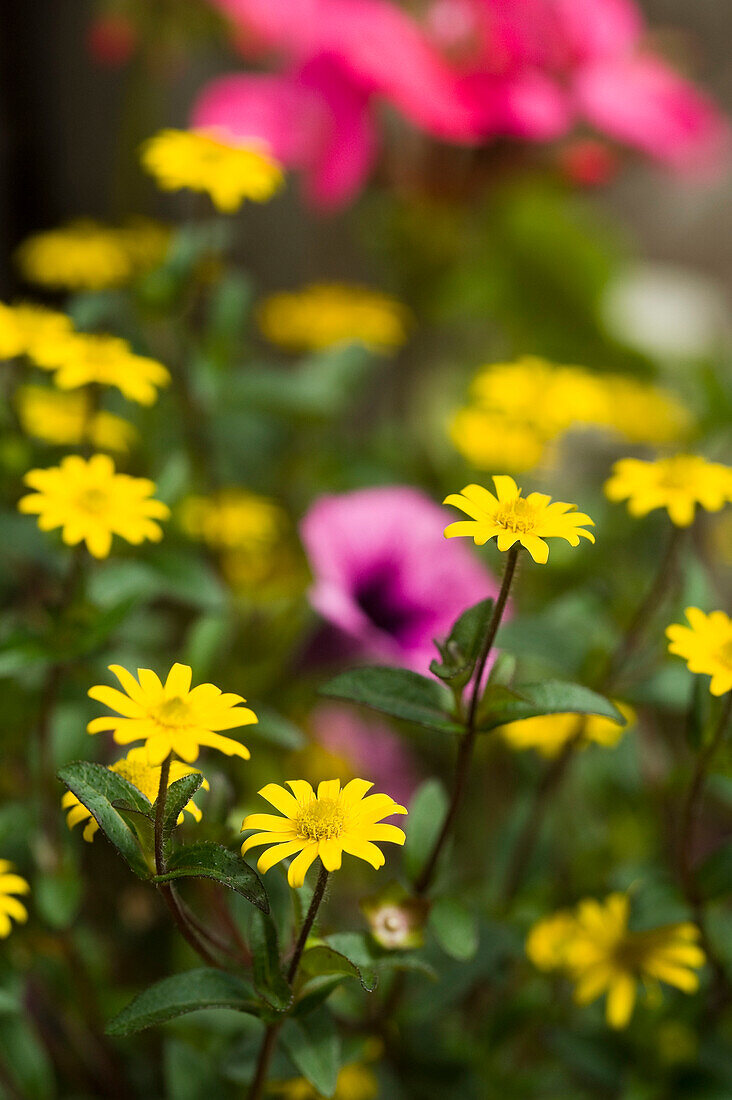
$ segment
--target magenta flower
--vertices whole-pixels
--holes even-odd
[[[407,806],[422,778],[412,754],[402,739],[384,723],[375,718],[362,717],[354,708],[332,704],[322,704],[312,712],[309,723],[316,742],[329,753],[343,760],[350,774],[341,776],[341,780],[367,773],[377,788],[382,789],[388,786],[393,799]]]
[[[245,42],[250,53],[274,55],[279,75],[242,74],[216,79],[204,89],[193,109],[192,125],[220,130],[236,138],[261,138],[285,165],[303,171],[310,200],[323,207],[343,204],[355,195],[371,173],[377,145],[376,107],[386,101],[417,128],[442,140],[477,145],[502,135],[528,141],[550,141],[569,133],[577,123],[587,123],[606,136],[677,168],[717,165],[727,140],[728,128],[714,105],[645,47],[643,21],[633,0],[433,0],[424,7],[421,23],[390,0],[208,0],[232,19],[239,43]]]
[[[444,541],[445,511],[420,492],[408,487],[383,487],[318,498],[301,523],[301,535],[315,580],[309,594],[310,602],[320,615],[356,644],[364,657],[405,666],[425,674],[436,653],[432,640],[446,635],[458,614],[479,600],[497,593],[496,581],[465,543]]]

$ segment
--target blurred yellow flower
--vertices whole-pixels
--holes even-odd
[[[24,430],[27,434],[51,444],[62,446],[70,445],[75,446],[87,441],[100,450],[127,452],[137,436],[135,428],[127,421],[111,413],[104,411],[94,412],[90,399],[85,392],[64,393],[43,386],[28,385],[17,388],[16,399],[19,419]]]
[[[376,1100],[379,1091],[378,1080],[372,1071],[366,1066],[359,1063],[354,1063],[342,1067],[338,1075],[335,1091],[332,1095],[334,1100]],[[305,1078],[296,1078],[288,1081],[272,1082],[271,1091],[285,1100],[326,1100]]]
[[[96,558],[108,557],[114,533],[136,545],[146,540],[159,541],[162,537],[162,529],[156,521],[169,518],[168,506],[153,498],[155,484],[150,480],[117,473],[112,459],[103,454],[96,454],[88,460],[76,455],[68,456],[56,467],[30,470],[24,477],[25,482],[36,491],[21,498],[17,506],[22,513],[39,515],[38,526],[44,532],[61,526],[63,541],[69,546],[85,541],[89,552]]]
[[[109,665],[125,692],[104,685],[94,686],[87,692],[90,697],[117,712],[119,716],[104,716],[92,720],[87,727],[89,734],[111,731],[116,742],[123,745],[144,739],[147,758],[151,765],[160,765],[172,752],[190,764],[197,759],[201,746],[213,748],[230,756],[235,755],[246,760],[250,757],[249,750],[243,744],[216,731],[231,729],[258,722],[253,710],[237,705],[246,701],[240,695],[223,692],[213,684],[201,684],[191,690],[192,671],[189,666],[177,663],[170,669],[164,685],[151,669],[138,669],[138,679],[120,665]]]
[[[506,475],[493,475],[496,496],[481,486],[472,484],[465,487],[460,494],[450,494],[443,503],[453,505],[472,517],[469,521],[454,522],[445,529],[445,537],[472,537],[476,545],[484,545],[489,539],[496,537],[499,551],[508,551],[517,541],[528,551],[535,562],[543,564],[548,560],[549,548],[544,539],[556,537],[564,539],[576,548],[582,536],[594,543],[595,539],[592,533],[584,529],[585,524],[594,525],[589,515],[575,511],[575,505],[559,502],[552,503],[549,495],[535,492],[524,498],[514,479]]]
[[[707,511],[718,511],[732,499],[732,469],[722,464],[711,462],[698,455],[677,455],[673,457],[648,461],[631,458],[621,459],[614,464],[612,476],[604,485],[605,494],[611,501],[618,502],[627,499],[629,513],[636,517],[644,516],[654,509],[665,508],[675,526],[686,527],[694,521],[697,503]]]
[[[72,320],[62,313],[34,303],[23,302],[12,305],[0,304],[0,359],[11,358],[23,354],[31,354],[38,341],[70,334],[73,330]]]
[[[610,719],[596,715],[584,716],[570,713],[543,715],[510,723],[500,728],[499,733],[512,748],[518,750],[535,749],[548,758],[556,756],[568,742],[581,734],[576,747],[585,747],[592,742],[605,747],[612,747],[618,743],[636,717],[633,709],[625,704],[614,701],[626,720],[626,725],[622,725]]]
[[[115,387],[129,400],[148,406],[156,401],[159,387],[166,386],[171,379],[168,370],[156,360],[135,354],[126,340],[114,336],[79,334],[39,340],[33,349],[31,358],[38,366],[55,372],[53,381],[61,390],[69,390],[93,383]]]
[[[17,251],[17,261],[24,278],[30,282],[50,288],[74,291],[88,290],[95,291],[124,285],[136,276],[153,267],[162,260],[168,243],[168,232],[148,220],[139,220],[121,228],[106,226],[89,219],[70,223],[66,226],[37,234],[27,239]]]
[[[383,353],[393,352],[406,342],[410,316],[406,308],[393,298],[363,286],[324,283],[310,285],[298,291],[277,293],[265,300],[259,308],[259,323],[261,331],[269,341],[292,351],[319,350],[350,342],[358,342],[375,351]]]
[[[130,749],[126,757],[109,766],[109,770],[123,777],[135,787],[152,803],[156,801],[160,783],[161,765],[154,766],[150,764],[144,747]],[[67,813],[67,825],[70,830],[83,821],[87,822],[82,833],[85,841],[91,842],[99,827],[89,811],[71,791],[66,791],[60,804]],[[175,760],[171,762],[168,785],[190,774],[201,774],[194,768]],[[192,798],[183,808],[199,823],[203,814]],[[204,791],[209,789],[208,781],[204,778],[202,784]],[[183,822],[183,811],[177,819],[177,825]]]
[[[183,528],[191,536],[205,542],[214,549],[231,550],[245,548],[269,548],[278,540],[287,525],[287,516],[283,509],[273,501],[238,488],[224,488],[209,497],[197,496],[189,497],[182,503],[180,517]]]
[[[235,213],[245,199],[261,202],[269,200],[283,185],[284,177],[280,166],[261,146],[227,143],[207,134],[181,130],[166,129],[146,141],[142,147],[141,162],[162,190],[175,191],[185,188],[208,194],[216,207],[224,213]]]
[[[378,869],[385,863],[385,857],[373,841],[405,844],[404,830],[381,820],[394,814],[406,814],[407,810],[385,794],[366,795],[373,783],[360,779],[353,779],[341,790],[340,779],[321,781],[316,794],[310,784],[303,780],[286,781],[292,792],[275,783],[266,784],[258,793],[286,816],[254,813],[243,820],[242,830],[258,830],[242,844],[242,856],[256,846],[271,845],[259,858],[257,866],[262,874],[289,856],[295,856],[288,868],[288,882],[293,887],[302,887],[307,871],[318,856],[326,870],[333,871],[340,868],[343,852],[356,856]]]
[[[666,634],[669,639],[669,652],[685,659],[690,672],[711,676],[710,693],[718,697],[732,690],[732,619],[724,612],[719,609],[706,614],[696,607],[690,607],[684,612],[690,625],[672,624],[667,628]]]
[[[28,913],[26,907],[15,895],[24,895],[29,893],[30,889],[29,883],[23,878],[14,872],[13,864],[8,860],[0,859],[0,938],[7,938],[12,928],[11,919],[23,924],[28,919]]]
[[[574,428],[598,428],[614,432],[631,442],[666,443],[686,438],[694,420],[683,404],[672,394],[656,386],[617,374],[595,374],[578,366],[558,366],[536,357],[526,356],[512,363],[500,363],[483,368],[474,378],[469,391],[469,404],[454,414],[449,427],[451,439],[457,450],[476,467],[488,469],[498,464],[515,472],[525,472],[547,459],[547,445]],[[504,447],[506,456],[501,462],[500,455]]]
[[[539,922],[530,930],[526,945],[527,954],[539,969],[563,969],[575,984],[575,1000],[580,1004],[589,1004],[606,992],[606,1020],[613,1028],[623,1028],[629,1023],[634,1007],[638,981],[655,989],[659,980],[691,994],[698,990],[699,978],[693,971],[704,965],[705,955],[697,943],[700,931],[694,924],[686,922],[640,932],[631,931],[628,926],[630,908],[627,894],[613,893],[602,902],[592,899],[582,900],[572,912],[563,911]]]

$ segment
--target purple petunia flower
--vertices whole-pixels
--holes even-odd
[[[497,595],[498,586],[493,576],[465,544],[444,540],[446,512],[422,493],[409,487],[383,487],[318,498],[302,521],[301,534],[315,580],[308,597],[321,616],[354,642],[363,656],[427,673],[430,662],[437,654],[432,640],[445,636],[460,613],[484,597]]]

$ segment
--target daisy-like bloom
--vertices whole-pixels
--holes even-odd
[[[570,913],[564,911],[540,922],[530,931],[527,946],[528,955],[541,969],[563,969],[575,984],[575,1000],[580,1004],[589,1004],[606,992],[606,1020],[613,1028],[623,1028],[629,1023],[634,1007],[638,981],[651,988],[662,981],[687,993],[695,993],[700,982],[694,971],[704,964],[706,955],[698,945],[699,930],[693,923],[685,922],[636,933],[628,928],[630,906],[627,894],[610,894],[603,902],[586,898]]]
[[[376,352],[385,353],[393,352],[406,342],[411,317],[406,308],[390,296],[363,286],[325,283],[310,285],[298,291],[277,293],[266,299],[259,309],[259,325],[264,336],[271,342],[292,351],[320,350],[345,343],[358,342]]]
[[[75,334],[36,342],[30,356],[39,367],[54,371],[54,384],[63,390],[72,390],[91,383],[115,387],[129,400],[148,406],[156,401],[159,388],[169,384],[170,374],[164,366],[152,358],[135,354],[127,341],[117,337],[105,335]]]
[[[209,497],[195,496],[187,498],[181,506],[181,523],[188,534],[207,543],[212,549],[223,550],[246,549],[269,549],[280,539],[287,526],[287,516],[283,509],[273,501],[239,488],[226,488]]]
[[[353,779],[341,789],[340,779],[320,781],[316,795],[311,784],[303,780],[286,781],[292,792],[275,783],[268,784],[258,793],[285,816],[257,813],[246,816],[241,831],[258,830],[242,844],[242,856],[256,846],[271,845],[259,858],[257,865],[262,874],[289,856],[295,856],[288,868],[288,881],[291,887],[302,887],[308,869],[318,856],[327,871],[335,871],[341,867],[343,852],[356,856],[378,869],[385,863],[384,855],[374,842],[391,842],[403,845],[406,839],[403,830],[381,820],[396,814],[406,814],[407,810],[385,794],[366,795],[374,784],[361,779]]]
[[[24,924],[29,915],[26,908],[15,895],[24,895],[30,892],[30,886],[26,880],[14,872],[13,864],[4,858],[0,862],[0,938],[7,938],[12,928],[11,919]]]
[[[0,359],[13,358],[22,354],[30,354],[38,341],[69,334],[74,330],[71,319],[62,313],[34,303],[22,303],[11,305],[0,303]]]
[[[130,749],[126,757],[109,766],[109,770],[125,778],[153,804],[157,799],[160,782],[161,765],[150,765],[145,747]],[[67,825],[70,830],[82,822],[86,822],[83,832],[84,841],[91,842],[99,827],[89,811],[71,791],[66,791],[60,804],[67,813]],[[176,781],[190,774],[200,774],[198,770],[174,759],[170,766],[168,787]],[[198,823],[202,817],[202,811],[191,798],[184,808]],[[203,790],[209,790],[209,782],[204,778],[202,784]],[[182,810],[177,820],[177,824],[181,824],[184,818]]]
[[[16,254],[17,262],[26,281],[56,290],[94,291],[121,286],[158,265],[164,257],[169,241],[169,231],[148,219],[137,218],[121,227],[108,226],[89,219],[78,220],[59,228],[34,235],[23,242]]]
[[[145,540],[160,541],[163,533],[157,521],[166,519],[170,516],[169,506],[151,497],[156,487],[151,480],[117,473],[112,458],[103,454],[95,454],[88,461],[77,455],[64,457],[59,466],[28,471],[23,480],[36,491],[21,498],[17,506],[22,513],[38,515],[38,527],[45,532],[61,526],[63,542],[73,546],[84,540],[90,553],[97,558],[106,558],[110,551],[114,533],[136,546]]]
[[[89,220],[81,220],[64,227],[40,233],[29,238],[20,246],[16,255],[17,261],[24,278],[30,282],[53,289],[76,291],[85,290],[95,291],[123,285],[133,277],[134,265],[123,243],[112,229]]]
[[[126,453],[137,436],[135,428],[122,418],[106,411],[94,412],[88,395],[83,391],[63,393],[51,388],[34,385],[25,385],[16,390],[16,400],[19,419],[24,430],[27,434],[50,444],[62,446],[76,446],[88,441],[97,449]]]
[[[185,188],[208,194],[216,207],[223,213],[235,213],[246,199],[261,202],[267,201],[282,187],[284,179],[281,167],[266,151],[263,145],[227,143],[209,134],[200,132],[166,129],[151,137],[142,147],[141,160],[144,168],[153,176],[161,189],[171,192]]]
[[[693,523],[697,504],[709,511],[720,511],[732,498],[732,469],[722,464],[711,462],[700,456],[681,454],[669,458],[647,461],[631,458],[622,459],[614,464],[611,478],[605,483],[604,490],[607,497],[614,502],[628,500],[628,510],[632,516],[641,517],[658,508],[665,508],[672,522],[678,527],[687,527]]]
[[[685,659],[690,672],[711,676],[710,693],[716,696],[720,696],[732,690],[732,618],[719,609],[706,614],[696,607],[689,607],[685,612],[689,625],[671,624],[665,632],[669,640],[669,652]]]
[[[534,492],[525,498],[513,478],[506,475],[493,475],[496,496],[482,486],[473,484],[466,486],[461,493],[448,495],[443,503],[454,505],[470,516],[471,520],[454,522],[445,529],[445,538],[465,536],[472,537],[476,545],[484,545],[489,539],[496,537],[499,551],[507,551],[517,542],[527,550],[536,563],[543,564],[548,561],[549,549],[545,539],[554,537],[563,538],[576,548],[582,536],[594,543],[595,539],[592,533],[584,529],[584,525],[595,525],[587,514],[575,511],[576,505],[552,501],[550,495]]]
[[[568,742],[581,735],[576,746],[582,748],[592,743],[607,747],[614,747],[626,732],[636,717],[632,708],[616,701],[616,705],[626,720],[626,724],[622,725],[610,719],[597,715],[584,716],[570,713],[542,715],[510,723],[500,728],[499,732],[510,747],[517,750],[535,749],[548,758],[556,756]]]
[[[87,692],[90,697],[114,710],[118,714],[94,718],[86,728],[90,734],[111,731],[116,742],[120,744],[143,740],[148,763],[158,766],[172,753],[191,764],[198,758],[200,746],[213,748],[227,755],[249,760],[249,750],[241,743],[218,732],[258,722],[253,710],[237,705],[246,701],[238,694],[224,693],[213,684],[202,684],[191,689],[192,671],[189,666],[177,663],[172,666],[164,685],[153,670],[137,669],[138,679],[120,665],[109,666],[121,684],[123,691],[104,685],[94,686]]]

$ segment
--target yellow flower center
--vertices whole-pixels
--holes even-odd
[[[658,483],[659,488],[669,491],[688,491],[696,479],[694,475],[697,473],[697,463],[682,457],[677,457],[668,460],[664,463]]]
[[[525,499],[518,497],[513,501],[504,505],[495,513],[495,523],[514,533],[519,533],[523,534],[529,532],[535,527],[536,519],[536,512]]]
[[[97,488],[84,489],[79,495],[77,503],[80,509],[89,513],[97,515],[104,511],[108,505],[109,501],[108,493],[104,490]]]
[[[190,707],[179,697],[173,697],[154,707],[151,715],[158,724],[167,728],[178,728],[190,724]]]
[[[718,657],[722,664],[732,667],[732,638],[720,647]]]
[[[340,836],[343,829],[345,815],[337,801],[332,799],[324,799],[314,801],[299,811],[297,818],[297,826],[301,837],[314,841],[329,839]]]

